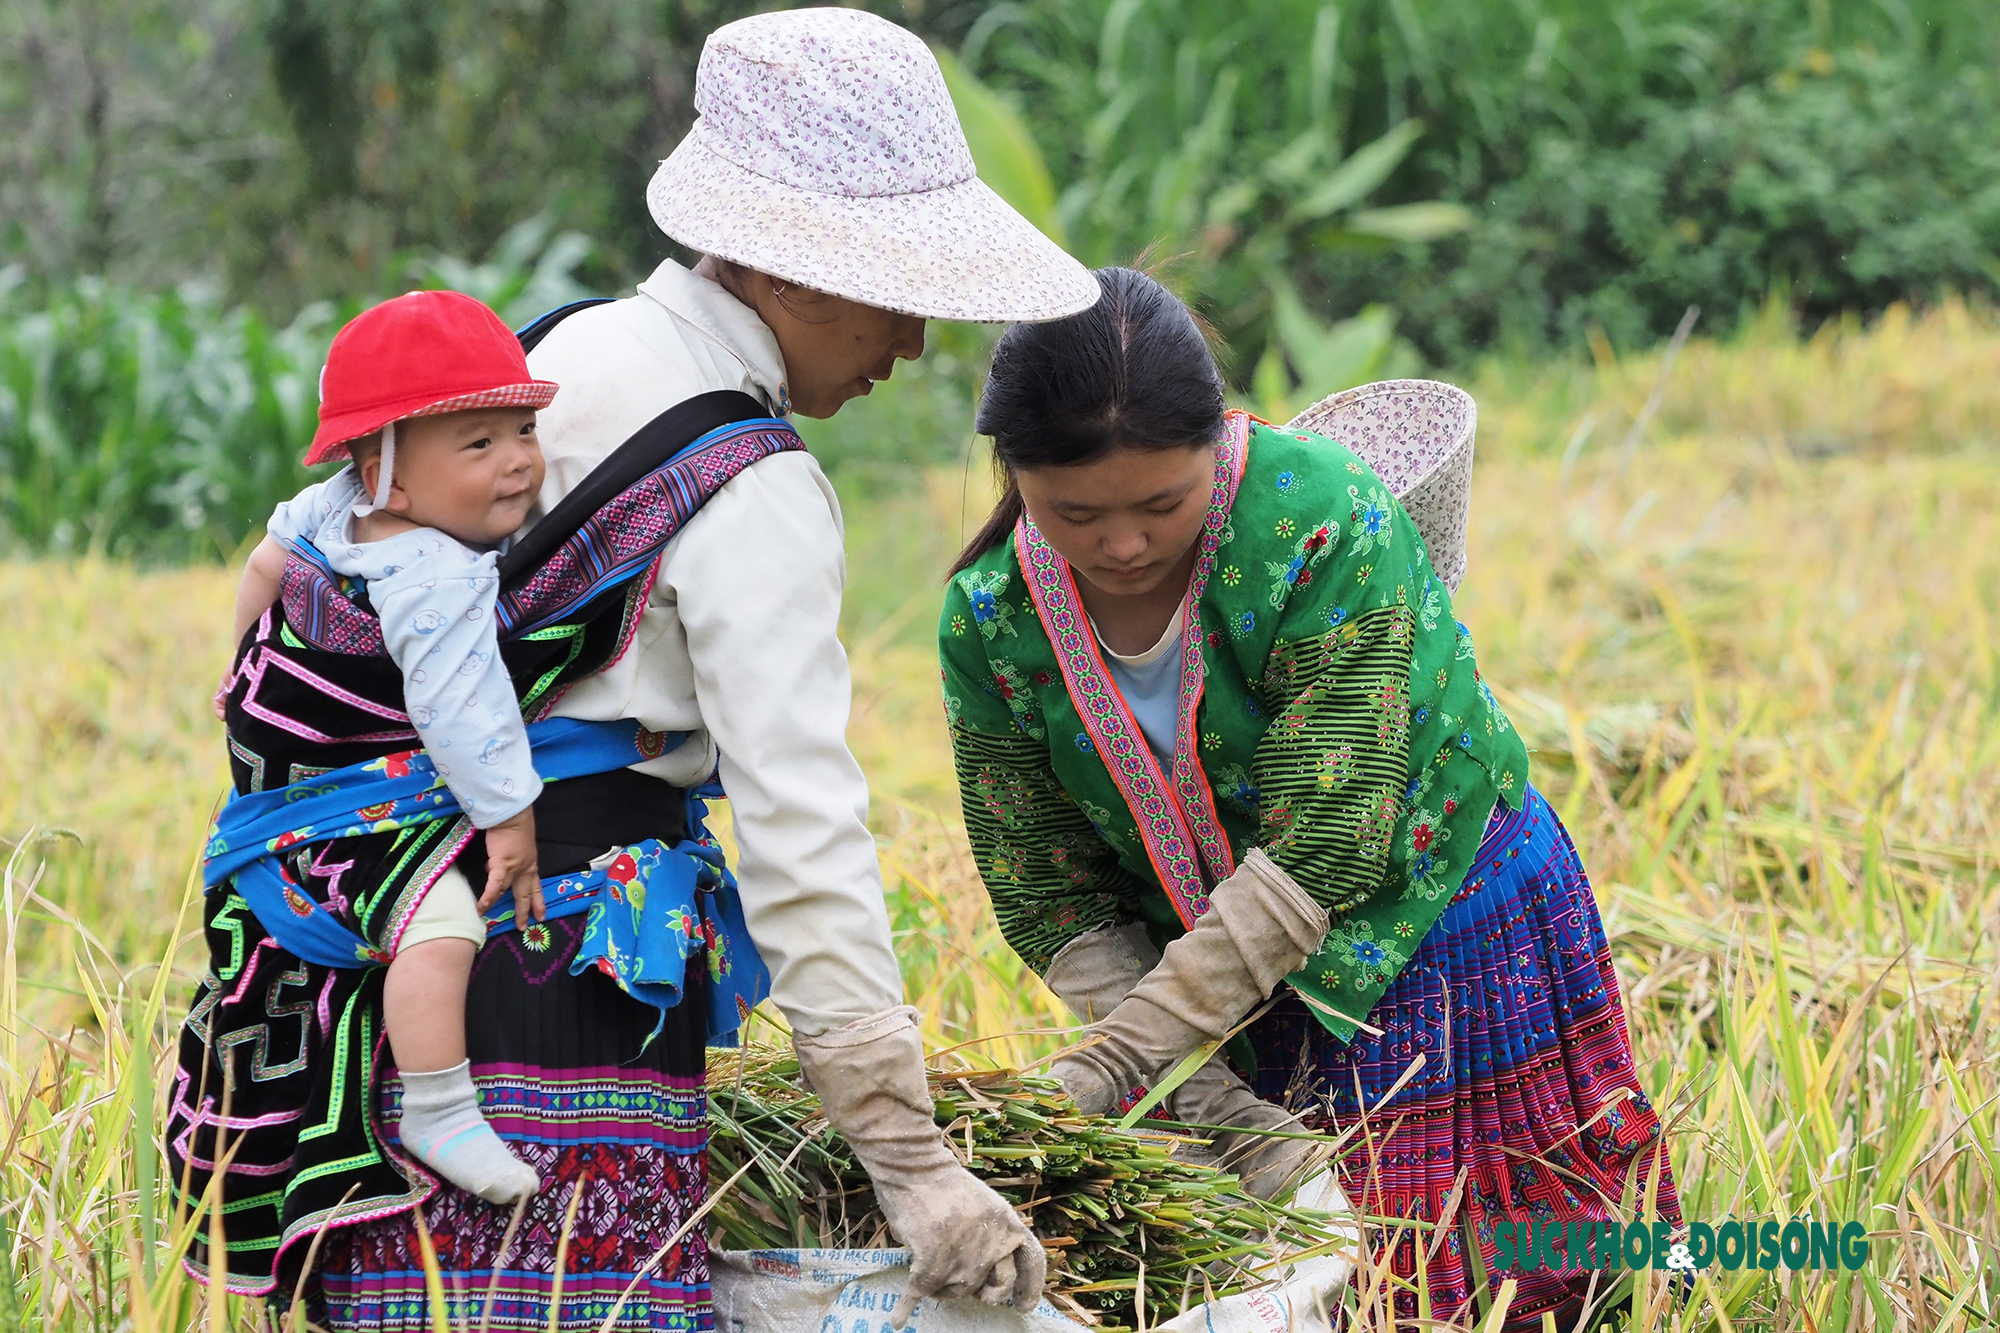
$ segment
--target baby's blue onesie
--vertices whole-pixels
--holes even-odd
[[[419,528],[375,542],[357,543],[351,537],[352,507],[367,497],[352,465],[276,507],[267,529],[272,537],[288,547],[304,539],[316,547],[338,574],[364,579],[390,655],[404,676],[406,709],[441,777],[477,828],[488,828],[528,808],[541,793],[513,686],[497,647],[498,551],[476,550],[435,529]]]

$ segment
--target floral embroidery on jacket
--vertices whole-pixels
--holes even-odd
[[[957,581],[969,603],[973,619],[983,639],[992,640],[1002,633],[1012,636],[1017,633],[1011,622],[1016,612],[1012,605],[1000,600],[1010,578],[1005,571],[994,571],[983,574],[975,570],[967,570],[959,575]]]
[[[1418,604],[1419,621],[1426,632],[1436,630],[1441,610],[1441,589],[1433,582],[1427,581],[1424,595]]]
[[[1337,545],[1338,532],[1331,524],[1322,524],[1300,539],[1288,563],[1265,562],[1266,575],[1272,579],[1269,601],[1272,606],[1281,608],[1285,606],[1293,589],[1310,586],[1314,576],[1312,567],[1318,565]]]
[[[1085,799],[1079,799],[1077,803],[1089,820],[1094,830],[1108,845],[1118,849],[1126,846],[1129,840],[1120,833],[1111,810],[1101,804]]]
[[[1217,797],[1243,814],[1254,817],[1258,812],[1259,790],[1247,767],[1241,764],[1228,764],[1215,773],[1215,788]]]
[[[1341,960],[1365,973],[1392,975],[1408,961],[1408,956],[1394,940],[1376,940],[1371,922],[1362,920],[1337,924],[1330,933],[1323,949],[1331,949]]]
[[[1350,535],[1352,554],[1365,555],[1379,547],[1385,550],[1390,546],[1393,525],[1390,520],[1394,502],[1385,489],[1378,484],[1370,487],[1365,497],[1355,485],[1347,488],[1352,505]]]
[[[1007,704],[1017,727],[1023,734],[1038,740],[1046,739],[1046,732],[1022,671],[1014,662],[1006,659],[992,659],[990,663],[993,674],[995,692]]]
[[[941,672],[944,679],[942,698],[948,727],[956,727],[961,725],[964,713],[963,700],[950,692],[949,676]]]

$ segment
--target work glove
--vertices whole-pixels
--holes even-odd
[[[976,1298],[989,1305],[1012,1304],[1024,1314],[1038,1303],[1046,1274],[1046,1256],[1038,1241],[1007,1202],[969,1173],[947,1146],[935,1120],[914,1008],[899,1006],[818,1035],[794,1035],[794,1046],[805,1078],[817,1094],[830,1125],[842,1135],[870,1177],[883,1214],[896,1238],[911,1251],[911,1277],[892,1324],[899,1329],[922,1297]]]
[[[1109,1015],[1162,959],[1142,924],[1101,927],[1071,941],[1052,960],[1043,980],[1079,1019],[1087,1023]],[[1173,1118],[1190,1124],[1305,1133],[1305,1125],[1279,1105],[1261,1099],[1230,1070],[1219,1052],[1178,1086],[1165,1101]],[[1238,1176],[1245,1192],[1269,1200],[1300,1181],[1319,1155],[1313,1141],[1204,1130],[1194,1132],[1211,1140],[1208,1163]]]
[[[1088,1035],[1102,1039],[1057,1061],[1050,1071],[1085,1113],[1104,1115],[1132,1088],[1153,1083],[1203,1043],[1221,1040],[1323,941],[1329,922],[1327,910],[1312,901],[1260,848],[1250,851],[1234,873],[1210,893],[1210,908],[1184,935],[1168,944],[1159,963],[1143,974],[1128,994],[1090,1028]]]
[[[1302,1121],[1282,1107],[1259,1097],[1217,1055],[1195,1072],[1168,1097],[1169,1110],[1175,1119],[1197,1125],[1227,1125],[1241,1129],[1303,1134],[1310,1132]],[[1196,1134],[1212,1139],[1216,1167],[1238,1176],[1243,1192],[1268,1201],[1300,1183],[1309,1170],[1324,1164],[1327,1154],[1311,1139],[1274,1137],[1262,1134],[1195,1130]]]

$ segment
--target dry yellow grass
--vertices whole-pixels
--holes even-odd
[[[1658,380],[1659,355],[1575,368],[1490,367],[1472,380],[1483,420],[1470,575],[1458,610],[1476,634],[1485,670],[1536,747],[1536,778],[1573,827],[1599,889],[1648,1087],[1676,1120],[1673,1151],[1689,1216],[1860,1219],[1877,1238],[1870,1265],[1856,1276],[1711,1272],[1685,1309],[1651,1284],[1630,1319],[1635,1328],[1972,1330],[2000,1318],[2000,1160],[1992,989],[2000,924],[2000,331],[1984,315],[1954,307],[1798,340],[1769,322],[1723,348],[1695,341],[1678,360],[1645,436],[1622,443]],[[99,566],[0,567],[0,673],[12,705],[0,715],[0,828],[62,823],[85,845],[53,857],[38,900],[24,895],[36,850],[22,848],[4,902],[23,989],[0,996],[14,1049],[0,1075],[0,1109],[19,1130],[0,1157],[0,1199],[25,1307],[74,1328],[140,1233],[146,1061],[125,1060],[181,903],[188,855],[224,774],[206,695],[224,651],[228,577],[217,570],[150,574]],[[902,497],[851,506],[854,744],[870,774],[906,970],[936,1046],[1001,1035],[968,1050],[1010,1064],[1049,1050],[1055,1003],[1001,945],[962,847],[929,650],[935,573],[978,501],[956,471]],[[139,1305],[169,1326],[197,1309],[192,1293],[167,1281]],[[170,984],[149,1041],[160,1056],[186,975]],[[58,913],[81,915],[103,947],[62,923]]]

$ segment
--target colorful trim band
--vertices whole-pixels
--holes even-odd
[[[1234,872],[1233,852],[1216,816],[1213,795],[1196,750],[1195,716],[1206,678],[1198,609],[1247,459],[1249,418],[1231,411],[1215,451],[1215,481],[1183,610],[1182,666],[1172,781],[1164,774],[1103,661],[1070,568],[1024,514],[1017,525],[1016,542],[1032,599],[1088,734],[1134,818],[1155,871],[1184,924],[1189,926],[1208,909],[1208,888]]]

